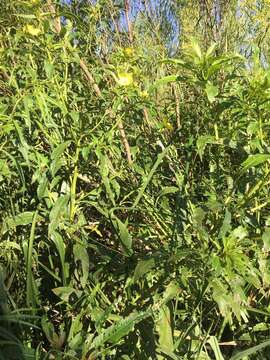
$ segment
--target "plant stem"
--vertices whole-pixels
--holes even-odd
[[[129,40],[131,44],[133,42],[133,38],[132,27],[129,16],[130,5],[129,0],[125,0],[125,13],[126,19],[128,30]]]
[[[74,219],[76,208],[76,190],[78,174],[78,167],[79,149],[78,143],[77,145],[76,152],[74,161],[75,165],[72,179],[70,193],[70,221],[71,223],[75,220]]]

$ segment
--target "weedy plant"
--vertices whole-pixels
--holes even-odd
[[[183,51],[173,58],[167,57],[165,46],[154,45],[142,18],[128,38],[117,25],[115,5],[110,1],[98,1],[95,5],[75,4],[57,6],[50,1],[14,2],[4,1],[0,26],[0,122],[0,190],[1,234],[0,311],[0,359],[217,359],[266,359],[269,343],[270,226],[269,203],[269,118],[270,74],[262,65],[256,51],[250,68],[241,55],[225,53],[215,44],[204,51],[195,40]],[[150,45],[144,48],[141,41],[142,36]]]

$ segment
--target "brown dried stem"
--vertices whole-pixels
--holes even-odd
[[[128,30],[129,40],[131,44],[133,42],[133,38],[132,27],[129,16],[129,12],[130,8],[129,0],[125,0],[125,13],[126,19]]]
[[[55,5],[53,4],[51,0],[49,0],[47,1],[49,12],[50,12],[52,16],[54,21],[54,25],[55,31],[59,34],[61,31],[61,21],[60,17],[56,15]]]

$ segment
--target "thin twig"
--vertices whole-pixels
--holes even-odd
[[[93,88],[95,92],[98,97],[102,97],[102,94],[98,85],[95,81],[91,73],[88,69],[88,68],[83,59],[80,59],[79,63],[81,68],[83,71],[87,79]]]
[[[122,121],[120,120],[118,123],[118,128],[120,132],[120,134],[123,144],[125,148],[127,159],[129,164],[132,164],[132,160],[131,155],[130,148],[125,132]]]

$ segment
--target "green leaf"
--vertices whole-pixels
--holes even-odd
[[[202,52],[200,47],[196,39],[193,38],[191,41],[191,54],[201,60],[202,58]]]
[[[149,87],[148,91],[150,92],[155,89],[158,88],[158,87],[169,83],[174,82],[178,80],[178,75],[170,75],[166,76],[156,81],[153,85]]]
[[[69,194],[58,197],[51,211],[49,216],[50,222],[48,229],[49,236],[51,235],[54,230],[56,230],[61,222],[67,214],[67,206],[69,198]]]
[[[264,245],[264,251],[270,251],[270,227],[266,227],[262,236],[262,238]]]
[[[116,221],[119,232],[119,237],[122,245],[125,252],[128,256],[132,255],[133,252],[132,247],[132,238],[128,230],[127,226],[128,225],[124,223],[114,215],[114,220]]]
[[[105,186],[106,192],[107,197],[109,198],[113,205],[114,206],[116,205],[115,200],[115,195],[111,186],[110,180],[109,177],[109,160],[106,155],[105,157],[103,154],[100,154],[97,152],[100,162],[100,166],[99,168],[102,179],[103,185]]]
[[[216,144],[217,142],[216,138],[214,136],[208,135],[201,135],[203,136],[199,136],[196,142],[197,149],[201,160],[204,153],[205,148],[207,144]]]
[[[270,340],[268,340],[258,345],[252,347],[248,349],[237,353],[230,358],[230,360],[239,360],[244,359],[244,358],[257,353],[265,348],[270,346]]]
[[[45,334],[47,339],[51,342],[54,337],[55,331],[53,324],[50,322],[48,320],[46,316],[43,316],[41,319],[41,323],[42,329]]]
[[[266,323],[259,323],[257,324],[253,327],[252,332],[255,331],[253,332],[269,331],[270,327],[270,324]]]
[[[219,233],[218,237],[222,239],[225,235],[231,231],[231,213],[226,208],[225,216],[221,227]]]
[[[174,352],[174,344],[173,340],[172,323],[171,325],[172,318],[171,316],[169,307],[167,305],[163,305],[160,309],[159,314],[158,329],[159,339],[159,343],[160,349],[169,352]]]
[[[167,286],[160,300],[154,304],[153,310],[157,310],[162,306],[166,304],[171,300],[178,297],[180,293],[181,290],[179,286],[176,282],[172,281],[167,285]]]
[[[251,168],[264,163],[269,160],[270,160],[270,154],[257,154],[253,155],[249,155],[249,156],[241,165],[241,171],[242,173],[246,171]]]
[[[30,14],[22,14],[16,13],[15,16],[21,18],[27,19],[29,20],[36,19],[36,15]]]
[[[224,360],[224,357],[222,355],[217,339],[215,336],[210,336],[207,342],[209,343],[215,355],[215,359],[218,360]]]
[[[33,271],[33,252],[35,236],[35,232],[38,219],[38,210],[36,210],[33,215],[31,228],[30,233],[29,240],[27,244],[26,268],[26,296],[27,306],[30,307],[30,305],[34,308],[38,303],[38,290],[37,285],[34,278]]]
[[[219,44],[215,43],[211,45],[207,50],[205,54],[205,57],[206,59],[212,56],[217,47],[217,45]]]
[[[68,336],[67,340],[69,344],[70,347],[74,349],[82,343],[83,339],[81,335],[83,326],[82,318],[83,312],[82,310],[73,320],[70,327]]]
[[[60,287],[52,289],[53,293],[58,296],[61,300],[67,303],[69,303],[69,297],[74,293],[78,296],[76,297],[80,297],[82,293],[82,291],[77,290],[71,287]]]
[[[11,217],[4,219],[3,223],[2,232],[3,234],[12,229],[13,230],[18,226],[23,226],[31,224],[35,213],[34,211],[26,211]]]
[[[173,194],[178,192],[179,190],[179,188],[175,186],[165,186],[165,188],[164,186],[158,195],[158,199],[163,196],[170,194]]]
[[[205,89],[209,102],[212,103],[215,101],[217,94],[218,96],[219,91],[217,86],[213,85],[213,84],[208,82],[206,85]]]
[[[151,259],[144,260],[140,260],[136,266],[133,277],[133,281],[135,282],[137,281],[148,272],[155,266],[155,262],[154,258],[149,258]]]
[[[140,189],[134,202],[132,206],[132,209],[136,208],[144,194],[144,193],[152,178],[157,169],[162,162],[164,158],[167,154],[169,150],[170,147],[166,147],[162,152],[158,154],[157,158],[154,164],[146,178],[144,178]]]
[[[232,237],[238,239],[240,241],[247,237],[248,235],[248,233],[246,229],[242,226],[239,226],[233,230],[231,234]]]
[[[53,242],[54,243],[59,255],[61,264],[63,277],[63,282],[65,286],[66,283],[66,278],[68,277],[67,270],[65,262],[65,257],[66,247],[64,241],[62,237],[58,232],[54,231],[51,234],[51,238]]]
[[[63,162],[61,159],[62,154],[63,154],[66,149],[70,144],[70,141],[65,141],[67,142],[62,143],[56,147],[53,151],[51,155],[52,162],[50,166],[50,170],[53,177],[55,176],[58,170],[62,167],[63,163]]]
[[[54,71],[54,65],[48,61],[45,60],[44,63],[44,69],[46,73],[46,77],[49,79],[51,79]]]
[[[46,173],[44,173],[43,176],[42,176],[37,189],[37,194],[39,201],[41,201],[43,197],[47,195],[48,191],[47,187],[48,183],[48,179],[46,175]]]
[[[75,271],[75,274],[77,278],[80,283],[82,288],[85,288],[86,285],[88,280],[89,272],[89,259],[86,246],[82,244],[78,243],[76,243],[73,248],[74,259],[77,264]],[[80,268],[81,268],[81,272],[79,273]],[[79,262],[80,266],[78,266]]]
[[[131,331],[133,330],[135,325],[150,316],[151,316],[151,312],[134,312],[127,317],[120,320],[119,322],[112,325],[106,329],[99,335],[93,340],[90,346],[90,349],[95,349],[103,346],[106,342],[110,342],[112,344],[116,344],[125,336]]]
[[[187,63],[184,60],[180,59],[167,58],[167,59],[162,60],[162,63],[170,63],[178,65],[184,65]]]

